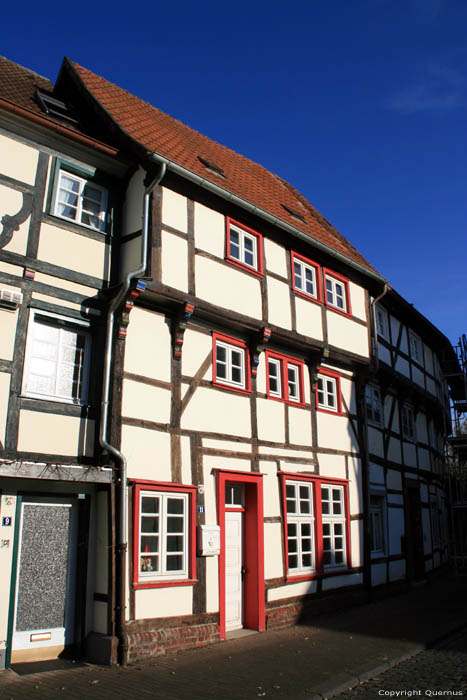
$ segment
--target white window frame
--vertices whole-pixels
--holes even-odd
[[[104,232],[106,227],[107,210],[108,202],[108,190],[97,184],[90,178],[83,177],[63,167],[58,169],[55,191],[53,210],[54,215],[65,220],[93,230]],[[98,215],[84,209],[84,201],[86,197],[85,189],[88,185],[94,189],[99,191],[101,195],[101,199],[99,205],[100,210]],[[74,180],[78,188],[77,192],[72,192],[61,185],[64,177]],[[62,201],[61,194],[64,192],[69,192],[76,197],[76,205]],[[83,217],[89,214],[91,216],[97,216],[98,220],[98,225],[83,222]],[[75,216],[68,216],[59,210],[61,206],[71,207],[75,212]]]
[[[287,531],[286,535],[288,552],[287,570],[289,574],[293,576],[312,573],[316,571],[315,523],[314,506],[314,483],[304,481],[295,481],[287,479],[285,484],[286,494],[286,515]],[[301,498],[302,494],[301,489],[308,492],[308,498]],[[296,566],[290,566],[290,560],[296,557]],[[309,556],[309,565],[303,562]],[[309,504],[309,511],[304,506],[305,502]],[[291,535],[291,528],[295,528],[295,533]],[[305,544],[310,540],[310,545]],[[292,489],[294,493],[290,495]]]
[[[326,305],[338,310],[343,313],[347,313],[347,287],[345,282],[335,277],[330,273],[325,272],[325,288],[324,290]],[[342,299],[342,306],[339,306],[338,299]],[[328,281],[330,284],[332,288],[328,289]]]
[[[377,333],[378,337],[383,339],[389,342],[389,323],[387,310],[378,304],[377,303],[375,309],[376,325]]]
[[[229,244],[228,259],[241,264],[255,271],[259,271],[258,258],[258,238],[253,234],[230,222],[229,227],[228,246]],[[239,242],[234,244],[238,249],[239,257],[233,255],[232,250],[232,240],[231,242],[232,230],[239,236]],[[247,262],[246,258],[247,254],[251,254],[253,258],[253,263]],[[250,241],[252,244],[252,250],[249,250],[246,245],[246,241]]]
[[[369,383],[365,388],[365,402],[367,419],[370,424],[380,427],[383,425],[383,405],[379,388]]]
[[[385,536],[386,520],[386,504],[385,493],[381,492],[371,491],[370,496],[369,519],[370,517],[370,550],[372,555],[384,555],[386,551],[386,540]]]
[[[316,300],[318,299],[318,284],[316,267],[306,262],[295,256],[292,257],[293,267],[294,289],[307,296]],[[306,273],[311,272],[311,284],[313,291],[309,292],[306,288],[307,284],[310,280],[306,280]],[[299,273],[296,272],[296,268],[299,268]],[[299,282],[296,282],[298,278]]]
[[[409,330],[409,341],[410,353],[411,359],[418,363],[418,364],[423,365],[423,353],[422,342],[420,338],[414,332]]]
[[[346,527],[345,504],[345,494],[343,485],[328,483],[321,483],[321,503],[323,562],[323,570],[340,569],[346,566],[347,556]],[[328,490],[330,493],[330,499],[324,499],[323,494],[324,490]],[[324,512],[324,503],[329,503],[329,513]],[[325,549],[325,540],[330,539],[330,549]],[[325,563],[325,554],[329,552],[329,561]],[[337,542],[342,538],[342,546],[337,548]],[[329,535],[325,533],[325,526],[329,526]],[[342,556],[342,561],[337,561],[339,552]],[[339,499],[335,499],[335,492],[339,492]],[[337,512],[336,504],[338,504],[341,512]]]
[[[339,413],[339,393],[340,389],[338,380],[337,378],[321,372],[318,376],[317,401],[318,408],[336,413]],[[330,401],[330,396],[334,396],[334,406]]]
[[[29,319],[26,343],[25,358],[22,387],[23,396],[80,405],[87,404],[91,353],[91,336],[88,324],[75,319],[31,308]],[[55,370],[55,390],[51,392],[41,392],[31,387],[34,362],[42,359],[36,355],[35,343],[45,342],[39,338],[37,329],[40,323],[40,318],[51,319],[47,324],[58,330],[58,341],[56,345]],[[64,332],[71,332],[84,338],[83,357],[81,364],[79,383],[81,387],[79,395],[75,397],[68,394],[59,394],[58,387],[61,377],[61,366],[60,361],[63,357],[66,347]],[[53,362],[48,358],[43,358],[45,362]]]
[[[214,360],[215,366],[215,383],[246,390],[246,350],[240,346],[235,344],[230,344],[226,341],[216,338],[215,341],[215,356]],[[226,350],[226,362],[218,361],[218,348],[220,347]],[[226,378],[220,377],[218,373],[218,364],[225,365],[226,371]],[[241,365],[234,364],[232,356],[234,352],[239,353],[241,360]],[[233,377],[233,372],[234,368],[239,368],[241,377],[238,382]]]
[[[402,407],[401,416],[401,431],[403,438],[408,441],[415,442],[416,440],[416,418],[414,410],[412,406],[406,403],[404,403]]]
[[[189,579],[189,530],[190,504],[189,493],[151,490],[141,490],[139,495],[138,552],[138,581],[142,583],[152,581],[159,581]],[[142,507],[143,497],[155,498],[159,499],[159,513],[143,513]],[[151,551],[143,551],[142,540],[143,536],[159,538],[157,550]],[[144,532],[143,527],[144,519],[159,517],[159,528],[157,532]],[[172,514],[168,512],[168,499],[183,501],[183,513]],[[183,537],[183,546],[181,551],[169,550],[167,538],[171,537]],[[175,570],[168,569],[167,560],[169,556],[182,556],[182,567]],[[183,526],[182,531],[171,532],[169,525],[171,519],[183,517]],[[152,566],[152,562],[148,561],[153,555],[158,557],[158,569],[149,569],[143,570],[142,565],[146,559],[146,566]]]

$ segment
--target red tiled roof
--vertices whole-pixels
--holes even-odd
[[[374,273],[374,269],[352,245],[318,213],[310,203],[290,185],[258,164],[213,141],[149,104],[72,61],[68,62],[90,95],[103,107],[117,126],[150,153],[154,152],[179,165],[275,216],[293,227],[297,228]],[[208,169],[199,161],[198,156],[212,162],[225,173],[225,180]],[[285,205],[306,218],[304,223],[287,212],[282,205]]]
[[[52,92],[54,87],[52,83],[47,79],[27,69],[0,56],[0,97],[24,108],[41,115],[44,116],[43,112],[35,99],[35,93],[37,88],[45,92]]]
[[[371,271],[376,272],[360,253],[330,224],[325,220],[305,198],[286,182],[260,165],[213,141],[149,104],[76,63],[69,61],[71,66],[88,92],[105,110],[117,126],[150,153],[156,153],[260,208],[295,228],[300,230],[334,250]],[[209,170],[199,161],[198,156],[215,164],[225,173],[225,179]],[[286,211],[282,205],[285,205],[305,218],[304,223]]]

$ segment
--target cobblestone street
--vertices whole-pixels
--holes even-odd
[[[412,658],[399,664],[391,669],[364,683],[350,691],[335,696],[336,700],[372,700],[377,698],[436,697],[458,697],[467,696],[467,629],[436,648],[420,652]]]

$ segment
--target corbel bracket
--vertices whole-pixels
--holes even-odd
[[[254,344],[252,356],[252,369],[251,371],[253,376],[256,376],[258,368],[260,355],[263,351],[265,346],[269,341],[271,336],[271,329],[263,327],[258,334],[256,341]]]
[[[194,305],[187,302],[184,306],[183,312],[175,323],[173,335],[173,353],[174,359],[180,359],[182,354],[182,347],[184,340],[184,334],[187,327],[187,324],[195,309]]]

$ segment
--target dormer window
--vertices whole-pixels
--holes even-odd
[[[77,125],[78,121],[71,107],[63,101],[45,93],[39,90],[36,90],[36,96],[38,104],[47,115],[67,120]]]

